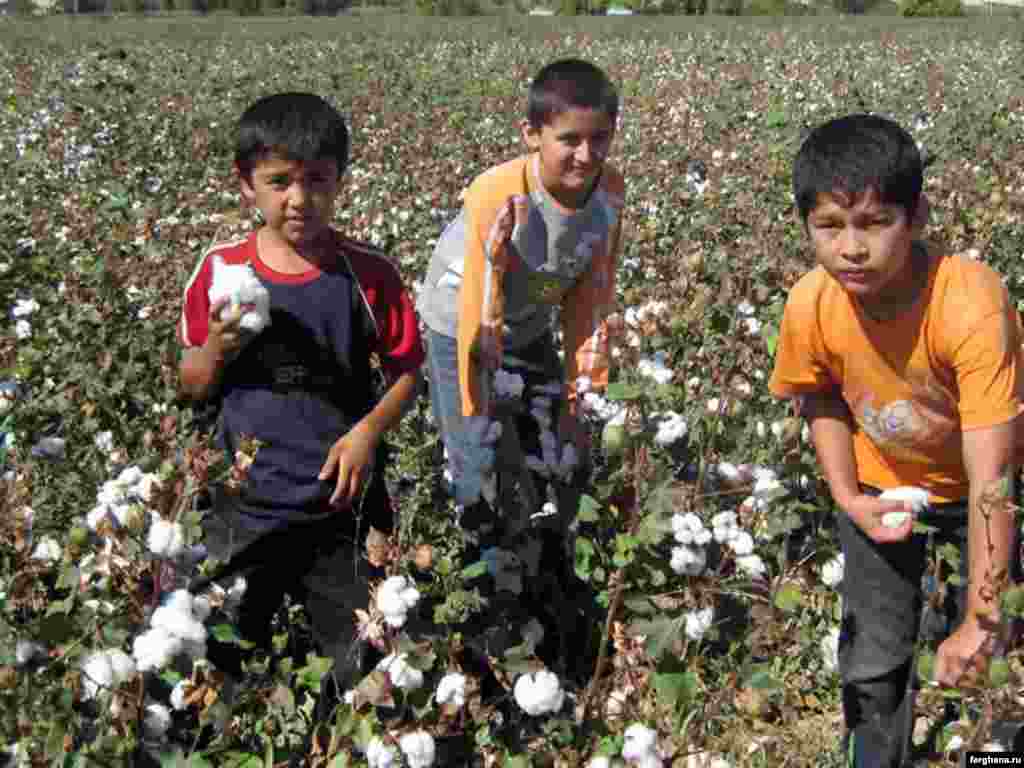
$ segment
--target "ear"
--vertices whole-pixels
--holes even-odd
[[[531,151],[535,151],[539,150],[541,141],[541,134],[542,128],[533,126],[528,120],[524,119],[520,121],[520,128],[523,139]]]
[[[233,167],[235,175],[239,183],[240,192],[246,204],[251,205],[255,205],[255,191],[251,183],[251,179],[245,173],[244,174],[236,162]]]
[[[911,223],[915,238],[919,237],[928,223],[930,216],[930,203],[925,193],[922,192],[919,197]]]

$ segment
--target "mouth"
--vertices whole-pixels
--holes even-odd
[[[870,281],[870,273],[865,270],[843,270],[838,273],[841,280],[847,283],[864,284]]]

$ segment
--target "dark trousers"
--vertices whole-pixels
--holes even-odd
[[[843,709],[849,738],[853,740],[853,767],[858,768],[898,768],[905,743],[913,736],[906,729],[906,709],[913,704],[905,698],[923,605],[922,582],[926,568],[926,535],[917,533],[904,542],[881,545],[874,543],[844,513],[837,516],[839,538],[845,558],[843,586],[843,615],[839,644],[839,668],[842,680]],[[922,639],[933,645],[944,639],[960,624],[966,607],[966,587],[968,582],[967,503],[935,505],[917,519],[938,529],[933,535],[935,548],[950,543],[960,551],[961,588],[949,584],[941,609],[932,611]],[[1012,557],[1011,576],[1019,575],[1019,557]]]
[[[229,586],[236,576],[244,576],[248,585],[238,608],[236,624],[239,634],[262,650],[270,649],[274,631],[273,620],[286,595],[303,604],[310,622],[313,645],[318,653],[335,661],[325,683],[328,691],[322,698],[334,699],[359,680],[365,644],[356,642],[355,609],[368,607],[370,581],[384,578],[383,570],[371,567],[363,555],[364,530],[354,524],[352,512],[340,509],[335,516],[314,522],[290,523],[269,529],[246,521],[227,497],[221,496],[202,521],[209,555],[223,563],[224,582]],[[242,665],[254,652],[209,638],[207,656],[216,667],[238,681],[242,680]],[[325,706],[331,707],[334,701],[324,701]]]

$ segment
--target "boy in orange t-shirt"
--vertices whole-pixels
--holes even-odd
[[[1015,479],[1014,426],[1020,403],[1019,335],[1015,309],[999,276],[990,267],[962,256],[934,253],[919,238],[929,212],[922,190],[922,163],[914,140],[895,123],[874,115],[851,115],[822,124],[807,137],[794,162],[795,203],[819,265],[793,286],[785,308],[770,389],[776,397],[795,398],[809,426],[819,463],[839,510],[838,529],[848,578],[844,584],[839,657],[845,715],[854,766],[897,766],[910,737],[905,728],[905,694],[921,608],[920,586],[925,557],[925,537],[913,534],[914,514],[895,529],[881,522],[888,512],[913,511],[909,503],[878,499],[880,492],[900,486],[917,486],[928,492],[929,506],[919,519],[939,529],[937,537],[967,546],[964,561],[970,578],[959,606],[959,625],[939,646],[934,671],[939,683],[952,686],[985,662],[998,645],[998,604],[988,586],[1009,570],[1016,532],[1010,502]],[[1007,503],[982,510],[979,500],[1002,496]]]

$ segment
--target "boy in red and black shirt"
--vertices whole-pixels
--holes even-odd
[[[216,440],[232,455],[242,435],[262,442],[240,495],[221,494],[204,522],[209,553],[246,577],[248,585],[239,616],[240,633],[258,644],[269,644],[271,620],[286,592],[305,603],[320,652],[335,659],[335,671],[349,668],[354,608],[365,608],[372,569],[359,554],[368,528],[390,529],[392,514],[377,456],[383,434],[398,423],[415,394],[424,355],[412,302],[393,266],[380,251],[344,238],[329,226],[348,154],[348,131],[341,116],[318,96],[286,92],[255,102],[240,118],[235,163],[243,199],[261,212],[264,224],[247,238],[210,249],[193,272],[185,291],[179,336],[184,348],[180,366],[181,388],[197,401],[217,397],[221,403]],[[270,296],[270,324],[257,334],[244,330],[224,300],[210,303],[216,256],[225,265],[248,264]],[[230,673],[240,673],[240,657],[211,643],[210,660]],[[383,396],[377,400],[370,358],[376,352],[388,384]]]

